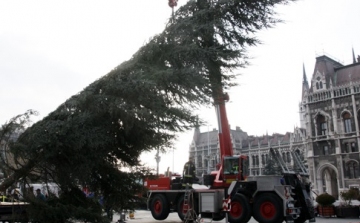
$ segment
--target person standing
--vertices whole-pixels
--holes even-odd
[[[46,201],[46,198],[44,194],[43,195],[41,191],[38,187],[38,189],[36,189],[36,198],[42,201]]]
[[[234,162],[232,168],[232,172],[236,174],[237,174],[239,170],[238,171],[239,167],[238,164]]]
[[[195,177],[195,165],[192,158],[193,157],[189,157],[189,158],[188,162],[185,163],[183,171],[183,186],[186,186],[186,184],[192,184]]]

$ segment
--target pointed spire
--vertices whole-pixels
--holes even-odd
[[[306,74],[304,63],[303,64],[303,84],[306,83],[307,83],[307,79]]]
[[[305,70],[305,66],[303,62],[303,79],[302,94],[302,99],[304,99],[304,97],[308,92],[309,88],[309,84],[308,83],[306,74]]]
[[[197,130],[200,126],[199,122],[199,118],[200,117],[196,116],[195,121],[195,127]]]
[[[354,48],[352,48],[353,64],[354,63],[355,65],[356,61],[355,54],[354,52]]]

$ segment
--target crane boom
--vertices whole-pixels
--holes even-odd
[[[219,131],[218,135],[219,137],[220,151],[221,159],[223,159],[225,155],[226,156],[233,156],[233,150],[231,141],[230,130],[228,121],[227,117],[225,104],[229,99],[229,98],[228,94],[221,92],[219,97],[215,100],[215,107],[218,123],[218,127]]]

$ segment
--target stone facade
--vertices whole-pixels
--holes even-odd
[[[269,150],[271,147],[277,149],[282,155],[282,157],[289,169],[293,169],[294,163],[290,151],[295,151],[303,155],[307,153],[307,149],[306,144],[303,143],[306,138],[304,129],[298,128],[294,129],[293,133],[288,132],[284,134],[280,134],[276,133],[271,135],[255,136],[249,136],[246,132],[242,131],[240,127],[236,127],[236,129],[230,130],[234,156],[235,155],[247,155],[249,158],[249,169],[250,175],[262,175],[269,158]],[[209,173],[215,169],[217,163],[220,163],[220,159],[218,137],[218,132],[215,128],[211,131],[201,133],[198,127],[194,132],[194,137],[190,147],[190,156],[194,158],[196,167],[196,171],[197,177],[201,179],[202,175]]]
[[[359,160],[360,162],[359,147],[360,83],[360,64],[359,57],[357,62],[353,54],[353,63],[348,65],[344,65],[325,55],[317,57],[311,80],[311,85],[309,86],[304,71],[302,98],[300,105],[300,112],[301,128],[305,128],[308,136],[305,141],[308,149],[308,160],[309,170],[314,189],[319,193],[326,192],[336,197],[339,197],[340,192],[351,187],[359,187],[360,183],[359,174]]]

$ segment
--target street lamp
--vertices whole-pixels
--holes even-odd
[[[159,154],[159,146],[157,149],[157,152],[155,156],[155,159],[157,163],[157,175],[159,175],[159,163],[161,159],[160,155]]]
[[[174,166],[174,154],[175,148],[173,146],[173,159],[172,166],[173,164],[172,169],[172,173],[175,173]]]
[[[172,18],[174,18],[174,7],[177,6],[177,1],[179,0],[169,0],[168,3],[169,7],[173,8],[172,9]]]

